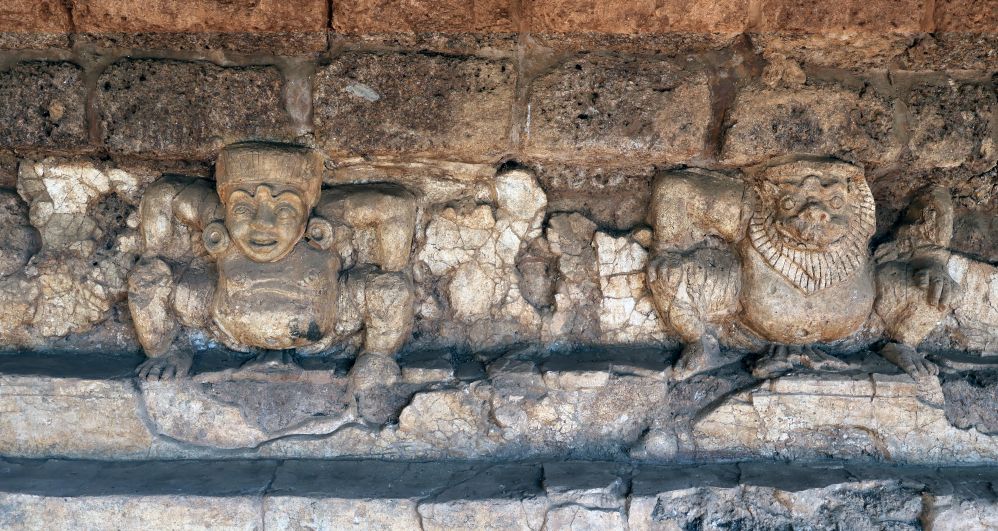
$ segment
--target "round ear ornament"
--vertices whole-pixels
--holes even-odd
[[[308,244],[314,248],[321,250],[329,250],[332,246],[334,242],[334,230],[332,224],[326,220],[318,217],[314,217],[309,220],[306,230],[305,236]]]
[[[207,225],[202,233],[202,241],[208,253],[214,257],[224,252],[228,247],[230,243],[230,238],[227,230],[222,222],[216,221]]]

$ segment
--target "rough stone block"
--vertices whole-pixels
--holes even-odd
[[[225,144],[241,140],[289,140],[293,138],[291,120],[283,109],[281,74],[273,67],[225,68],[206,63],[139,60],[128,60],[112,64],[98,79],[97,109],[105,141],[114,152],[151,152],[188,157],[206,157]]]
[[[775,89],[751,87],[740,92],[726,120],[721,159],[725,164],[748,165],[791,153],[812,153],[837,156],[877,164],[894,160],[900,152],[900,146],[894,134],[894,116],[891,102],[871,88],[860,90],[832,84],[824,85],[809,84],[801,87]]]
[[[212,32],[271,32],[294,31],[323,31],[328,19],[328,2],[324,0],[299,0],[291,3],[278,0],[246,1],[213,0],[198,2],[176,0],[74,0],[73,17],[78,31],[95,33],[108,32]]]
[[[75,64],[64,62],[22,62],[0,72],[0,100],[3,104],[0,114],[0,143],[10,147],[67,148],[84,146],[88,140],[85,113],[86,90],[83,79],[83,70]]]
[[[935,4],[934,18],[937,32],[976,32],[993,34],[998,33],[998,5],[992,0],[937,0]]]
[[[805,0],[763,0],[760,7],[761,15],[759,30],[765,32],[782,31],[819,32],[852,30],[863,31],[916,32],[921,29],[921,21],[926,11],[926,0],[847,0],[840,2],[816,2]]]
[[[0,32],[29,33],[68,33],[70,29],[70,22],[69,13],[66,7],[66,3],[59,0],[6,0],[0,8]]]
[[[919,36],[913,44],[909,46],[903,56],[899,58],[899,67],[906,70],[967,70],[990,71],[998,70],[998,34],[965,33],[961,32],[941,32]]]
[[[70,456],[116,455],[123,456],[145,454],[152,442],[152,436],[140,418],[136,394],[129,381],[87,380],[6,376],[0,376],[0,403],[4,403],[0,420],[0,455],[45,456],[55,454]]]
[[[354,34],[404,32],[506,32],[515,31],[511,0],[461,0],[433,1],[422,0],[402,2],[395,0],[346,0],[333,3],[333,27],[337,33]]]
[[[161,50],[203,52],[230,52],[236,54],[254,54],[288,56],[314,54],[325,50],[328,42],[327,33],[323,31],[241,32],[159,32],[155,31],[129,32],[82,33],[74,35],[74,43],[78,45],[97,48],[134,50]]]
[[[664,2],[649,2],[641,0],[630,0],[613,2],[561,0],[534,0],[529,7],[531,31],[541,33],[574,33],[595,32],[618,33],[698,32],[707,33],[737,33],[745,28],[749,19],[748,0],[724,0],[709,2],[700,2],[693,0],[668,0]]]
[[[988,85],[961,82],[951,79],[939,79],[934,81],[916,84],[910,88],[905,102],[908,108],[910,130],[908,144],[912,156],[919,166],[949,168],[967,164],[976,171],[984,171],[992,167],[998,159],[998,148],[992,119],[997,109],[995,91]]]
[[[640,161],[675,162],[691,160],[702,153],[711,116],[710,90],[705,75],[687,72],[672,62],[647,59],[629,59],[591,56],[568,61],[533,82],[525,131],[526,149],[529,156],[544,159],[606,160],[630,164]]]
[[[422,155],[462,161],[496,161],[508,150],[515,73],[509,61],[421,54],[386,54],[348,53],[337,58],[316,74],[313,100],[317,135],[322,146],[333,156],[360,155]]]

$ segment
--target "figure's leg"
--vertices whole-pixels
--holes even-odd
[[[685,344],[684,348],[674,368],[673,377],[679,381],[726,364],[730,361],[722,356],[715,326],[734,315],[737,309],[737,298],[740,282],[738,262],[730,251],[713,248],[703,248],[684,255],[666,254],[660,256],[649,264],[648,279],[660,316],[671,324]]]
[[[913,274],[911,266],[905,262],[891,262],[881,266],[877,272],[877,298],[874,310],[883,322],[885,333],[893,342],[881,351],[882,355],[918,381],[935,380],[939,369],[915,349],[938,325],[950,310],[948,292],[943,305],[940,295],[934,295],[933,291],[938,284],[921,286]]]
[[[193,354],[192,349],[175,344],[179,326],[171,305],[171,296],[175,287],[171,269],[163,260],[156,258],[144,258],[135,265],[128,278],[128,306],[141,344],[149,359],[140,365],[136,371],[139,377],[151,380],[168,379],[187,375],[192,364]]]
[[[358,358],[351,372],[351,378],[356,390],[362,390],[391,385],[397,382],[401,373],[394,357],[409,338],[412,330],[414,295],[410,280],[405,273],[372,273],[365,281],[365,310],[364,314],[365,332],[365,340],[364,351]]]

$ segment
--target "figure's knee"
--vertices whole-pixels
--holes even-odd
[[[402,273],[382,273],[369,276],[365,286],[365,321],[366,333],[365,350],[375,353],[392,354],[398,351],[408,339],[412,332],[414,308],[414,289],[409,275]]]

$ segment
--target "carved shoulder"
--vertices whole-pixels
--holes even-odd
[[[144,193],[140,206],[141,228],[146,254],[171,257],[181,255],[189,251],[190,247],[189,239],[191,230],[201,231],[211,222],[221,217],[220,201],[211,183],[203,180],[174,176],[167,176],[153,183]]]
[[[743,181],[716,173],[695,170],[660,173],[653,184],[652,197],[648,220],[655,232],[655,249],[660,250],[682,250],[690,248],[711,236],[716,236],[730,242],[738,241],[744,235],[747,219],[743,212],[743,199],[746,187]]]

